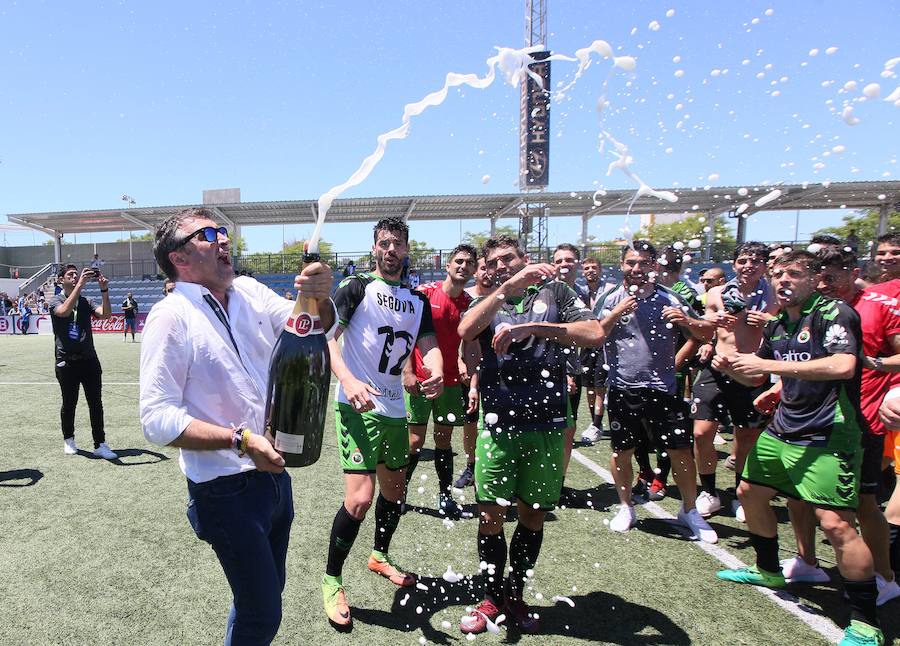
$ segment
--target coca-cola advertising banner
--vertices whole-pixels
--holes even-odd
[[[27,330],[23,332],[22,316],[0,316],[0,335],[21,334],[53,334],[51,319],[49,315],[33,315],[29,317]],[[108,319],[102,319],[92,318],[92,330],[93,334],[104,333],[125,333],[125,320],[123,314],[114,314]],[[146,317],[146,313],[139,313],[136,318],[136,329],[138,333],[142,332]]]
[[[101,333],[114,333],[112,332],[124,333],[125,329],[125,319],[123,314],[114,314],[108,319],[103,320],[92,317],[92,331],[94,334]],[[136,330],[138,333],[142,332],[146,318],[146,313],[138,313],[136,316]]]

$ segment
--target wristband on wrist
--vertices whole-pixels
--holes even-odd
[[[249,428],[242,428],[241,431],[241,437],[239,457],[244,457],[249,443],[250,437],[253,433]]]
[[[101,293],[105,293],[109,291],[108,287],[107,289],[101,289],[100,291]]]
[[[231,444],[231,448],[240,453],[240,449],[242,437],[242,429],[234,429],[232,435]]]

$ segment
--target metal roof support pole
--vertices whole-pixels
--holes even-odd
[[[706,227],[709,229],[706,233],[706,243],[704,253],[704,260],[708,262],[712,260],[712,252],[715,239],[715,226],[717,214],[711,211],[706,214],[707,218],[707,223]]]
[[[54,242],[54,261],[58,266],[61,262],[62,246],[62,241],[63,235],[60,231],[55,231],[53,236]]]
[[[889,205],[886,201],[879,206],[879,216],[878,227],[877,232],[879,236],[885,234],[887,231],[888,225]]]
[[[591,217],[590,213],[586,213],[581,216],[582,224],[581,230],[582,260],[588,255],[588,224]]]
[[[741,244],[745,242],[746,234],[747,220],[748,214],[741,214],[735,216],[737,220],[736,233],[736,240],[737,244]]]
[[[490,219],[490,235],[492,238],[495,237],[496,233],[497,217],[495,216],[491,216]]]

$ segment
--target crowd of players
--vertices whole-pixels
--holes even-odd
[[[491,238],[479,252],[463,244],[452,251],[445,278],[402,296],[390,281],[392,265],[402,261],[407,231],[395,223],[388,247],[376,251],[376,271],[342,281],[335,296],[341,328],[360,330],[360,339],[386,327],[384,319],[369,320],[380,293],[422,302],[421,319],[410,331],[408,367],[388,386],[362,358],[341,382],[338,433],[348,450],[341,461],[346,474],[376,473],[382,489],[376,505],[376,545],[368,566],[400,586],[413,585],[416,578],[389,559],[387,547],[403,511],[403,499],[433,415],[439,511],[454,520],[467,516],[451,495],[452,488],[475,484],[479,515],[477,547],[485,583],[485,599],[461,622],[462,633],[482,633],[502,613],[523,632],[537,632],[538,616],[522,599],[522,588],[539,558],[545,512],[578,498],[563,482],[575,438],[575,416],[584,387],[594,416],[580,440],[588,444],[603,437],[604,408],[612,450],[611,469],[621,505],[608,523],[611,530],[626,533],[636,525],[635,503],[665,498],[671,472],[682,501],[677,519],[696,540],[713,543],[719,538],[706,519],[722,510],[726,493],[732,514],[746,525],[758,558],[755,566],[718,572],[720,579],[778,588],[792,582],[828,581],[815,556],[815,526],[819,525],[835,550],[852,616],[844,644],[882,643],[875,608],[900,595],[895,576],[900,496],[892,497],[886,518],[879,505],[879,488],[896,454],[893,429],[900,415],[900,400],[883,402],[900,367],[900,234],[879,237],[873,262],[880,272],[872,284],[862,282],[855,252],[839,240],[824,238],[806,250],[744,242],[735,249],[731,281],[716,267],[704,273],[702,298],[680,275],[683,253],[671,247],[658,253],[650,242],[638,240],[622,250],[620,284],[602,284],[599,263],[568,243],[556,248],[551,263],[531,263],[514,238]],[[347,499],[335,519],[323,590],[326,611],[334,626],[349,626],[350,614],[339,569],[374,493],[371,486],[360,499],[348,477]],[[800,556],[779,562],[776,519],[769,502],[776,496],[787,496]],[[734,488],[721,492],[716,481],[718,432],[728,425],[733,433]],[[466,466],[454,484],[450,437],[455,426],[463,426]],[[354,461],[359,439],[379,433],[385,460],[367,454]],[[517,505],[518,523],[508,548],[502,531],[508,505]],[[397,406],[388,421],[376,411],[387,391]],[[393,453],[398,444],[407,449],[402,414],[408,418],[408,456]],[[396,385],[402,380],[405,391],[405,411]],[[580,268],[587,285],[575,282]]]
[[[853,250],[838,241],[818,243],[812,252],[745,242],[735,249],[732,280],[714,268],[703,275],[706,288],[700,297],[680,276],[681,252],[636,240],[621,250],[621,283],[602,284],[600,265],[570,245],[559,245],[550,263],[531,262],[515,238],[491,237],[479,251],[462,244],[451,253],[445,279],[411,289],[400,284],[410,236],[405,221],[388,217],[375,224],[372,271],[346,276],[329,300],[330,267],[308,265],[294,283],[299,295],[319,301],[318,333],[326,333],[337,388],[335,420],[345,495],[333,518],[322,582],[324,609],[331,624],[342,631],[353,625],[342,568],[373,505],[376,528],[367,568],[401,587],[416,585],[416,576],[392,558],[389,545],[406,509],[406,492],[433,418],[438,511],[451,520],[467,517],[451,491],[474,483],[478,517],[475,539],[485,597],[460,623],[463,633],[491,631],[502,615],[522,632],[539,632],[539,615],[525,602],[523,590],[539,559],[546,513],[579,495],[563,485],[575,437],[580,390],[586,388],[593,419],[584,435],[598,441],[607,417],[612,472],[620,504],[608,523],[611,530],[626,533],[636,526],[635,502],[666,497],[670,472],[682,499],[678,520],[697,541],[718,541],[708,518],[724,509],[716,479],[716,435],[724,423],[733,429],[735,489],[730,495],[732,514],[745,523],[758,560],[753,567],[719,571],[721,580],[778,588],[788,583],[828,579],[815,557],[815,525],[819,524],[835,551],[852,617],[843,644],[882,644],[875,608],[900,594],[896,579],[900,493],[879,491],[885,467],[897,463],[900,398],[893,398],[894,374],[900,371],[900,234],[880,236],[875,248],[876,283],[862,284]],[[141,360],[141,420],[148,440],[179,448],[190,497],[187,515],[197,536],[213,545],[234,594],[226,643],[268,643],[278,630],[292,507],[291,480],[264,430],[265,363],[292,306],[248,277],[233,277],[227,232],[204,210],[195,208],[167,220],[156,233],[155,256],[177,287],[148,317]],[[780,562],[776,518],[769,504],[775,496],[787,497],[800,557]],[[463,427],[464,468],[455,483],[450,437],[455,427]],[[503,523],[514,504],[518,521],[508,544]],[[233,394],[226,401],[208,390],[211,382]],[[891,498],[882,513],[878,494]],[[588,288],[575,281],[581,268]]]

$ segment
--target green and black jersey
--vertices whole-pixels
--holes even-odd
[[[812,381],[783,376],[781,402],[767,431],[787,443],[815,446],[824,446],[843,451],[856,451],[860,445],[860,435],[866,424],[860,408],[861,362],[857,362],[856,371],[852,378],[844,380]],[[859,356],[861,345],[861,328],[859,316],[853,308],[842,301],[828,298],[815,292],[802,307],[800,319],[792,322],[785,311],[767,324],[758,355],[764,358],[785,361],[805,362],[837,354],[848,354]]]
[[[566,359],[572,350],[548,339],[532,337],[511,345],[507,354],[496,355],[491,345],[495,332],[509,326],[527,323],[567,323],[595,319],[594,315],[564,282],[549,282],[541,286],[528,288],[522,298],[507,300],[478,338],[482,353],[479,382],[482,408],[486,425],[491,429],[536,431],[561,429],[566,426],[567,408]],[[493,294],[473,301],[469,310],[484,298],[496,298]],[[495,422],[491,413],[498,417]]]

